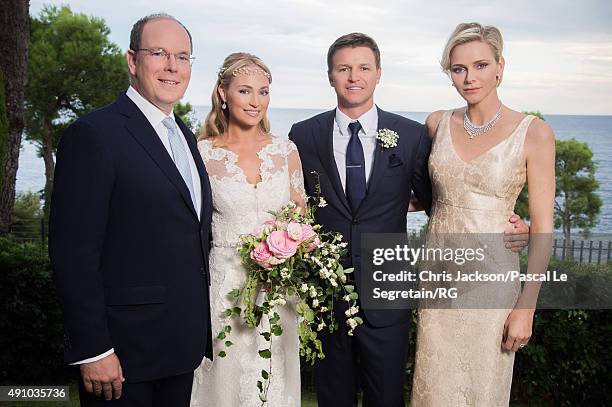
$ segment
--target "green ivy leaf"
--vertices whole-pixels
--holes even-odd
[[[268,349],[263,349],[265,350],[260,350],[259,353],[260,357],[264,358],[265,359],[270,359],[272,355],[271,356],[271,351]]]
[[[282,327],[279,325],[273,325],[271,328],[271,332],[276,336],[281,336],[283,332]]]

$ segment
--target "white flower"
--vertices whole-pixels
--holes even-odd
[[[348,317],[350,317],[357,314],[359,311],[357,307],[354,306],[345,311],[345,315]]]
[[[318,299],[315,298],[312,303],[313,307],[317,307],[319,306],[319,302]]]
[[[352,318],[348,318],[346,322],[348,326],[349,326],[351,330],[355,329],[358,325],[358,323]]]
[[[289,277],[289,273],[286,271],[289,271],[285,268],[281,270],[280,274],[281,278],[285,279]]]
[[[337,287],[338,284],[337,284],[336,280],[332,280],[334,279],[330,280],[330,285],[331,283],[332,287]]]
[[[340,280],[342,283],[346,283],[347,279],[346,275],[342,275],[340,278]]]
[[[319,204],[318,202],[318,207],[324,208],[323,207],[327,206],[327,203],[324,198],[320,197]]]
[[[380,142],[382,148],[389,148],[397,146],[397,141],[399,137],[398,133],[392,130],[386,128],[378,130],[376,137]]]
[[[306,283],[302,283],[302,285],[300,287],[300,291],[305,292],[307,292],[309,289],[307,284]]]
[[[324,312],[328,311],[328,308],[324,306],[320,308],[321,313],[322,312]]]
[[[350,302],[350,298],[349,295],[346,295],[342,298],[345,300],[343,301]]]
[[[322,321],[317,327],[317,331],[321,331],[326,325],[325,322]]]
[[[278,265],[283,263],[287,260],[285,259],[279,259],[273,256],[268,260],[271,265]]]

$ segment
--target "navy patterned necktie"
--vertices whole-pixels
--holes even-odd
[[[358,134],[361,128],[361,124],[357,121],[348,124],[351,135],[346,152],[346,192],[347,198],[353,212],[355,212],[366,195],[365,159],[361,142],[359,139]]]

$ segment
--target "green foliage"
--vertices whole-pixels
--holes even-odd
[[[8,121],[6,113],[5,88],[4,81],[4,74],[0,68],[0,188],[3,179],[4,179],[5,162],[6,158],[6,150],[8,139],[8,129],[9,131]]]
[[[26,128],[29,139],[40,142],[48,124],[51,124],[56,136],[65,126],[60,125],[113,101],[128,85],[127,64],[119,47],[108,39],[110,31],[102,19],[74,13],[66,6],[60,8],[51,6],[43,7],[39,15],[31,19],[31,40],[29,54],[29,68],[26,95]]]
[[[542,120],[545,120],[543,114],[539,111],[523,111],[523,113],[527,115],[531,115],[536,117]]]
[[[45,6],[37,17],[32,17],[29,51],[28,82],[26,88],[25,130],[28,139],[38,144],[41,154],[45,160],[46,177],[45,196],[51,195],[54,165],[52,152],[56,149],[61,133],[72,121],[83,115],[112,102],[128,85],[127,64],[119,47],[108,39],[110,31],[102,19],[74,13],[66,6],[60,8],[52,6]],[[48,204],[44,209],[48,216]]]
[[[609,310],[540,310],[536,312],[533,330],[534,334],[528,346],[516,355],[512,396],[514,401],[531,405],[550,406],[576,406],[609,405],[612,401],[612,395],[605,389],[612,381],[612,353],[609,341],[612,330]]]
[[[555,227],[561,227],[568,231],[571,227],[590,228],[594,226],[602,205],[600,197],[596,194],[599,184],[595,177],[595,165],[592,152],[586,143],[580,142],[572,138],[568,140],[556,140],[556,179],[557,177],[555,208]]]
[[[187,102],[186,103],[178,102],[174,107],[173,111],[175,115],[176,115],[195,133],[197,132],[198,124],[198,120],[194,116],[195,112],[192,107],[191,103]]]
[[[11,234],[21,239],[40,239],[41,235],[41,221],[43,214],[41,206],[41,202],[39,194],[29,191],[27,192],[18,194],[15,200],[15,204],[13,208],[12,217]]]
[[[62,358],[63,344],[63,333],[61,312],[52,277],[51,267],[44,247],[39,244],[29,243],[21,243],[9,238],[0,238],[0,349],[0,381],[4,383],[29,384],[57,383],[64,376],[64,367]]]

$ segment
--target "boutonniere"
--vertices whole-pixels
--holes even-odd
[[[386,129],[381,129],[377,131],[376,138],[380,141],[381,145],[381,149],[396,147],[397,145],[397,141],[399,137],[398,133],[392,130],[384,128]]]

